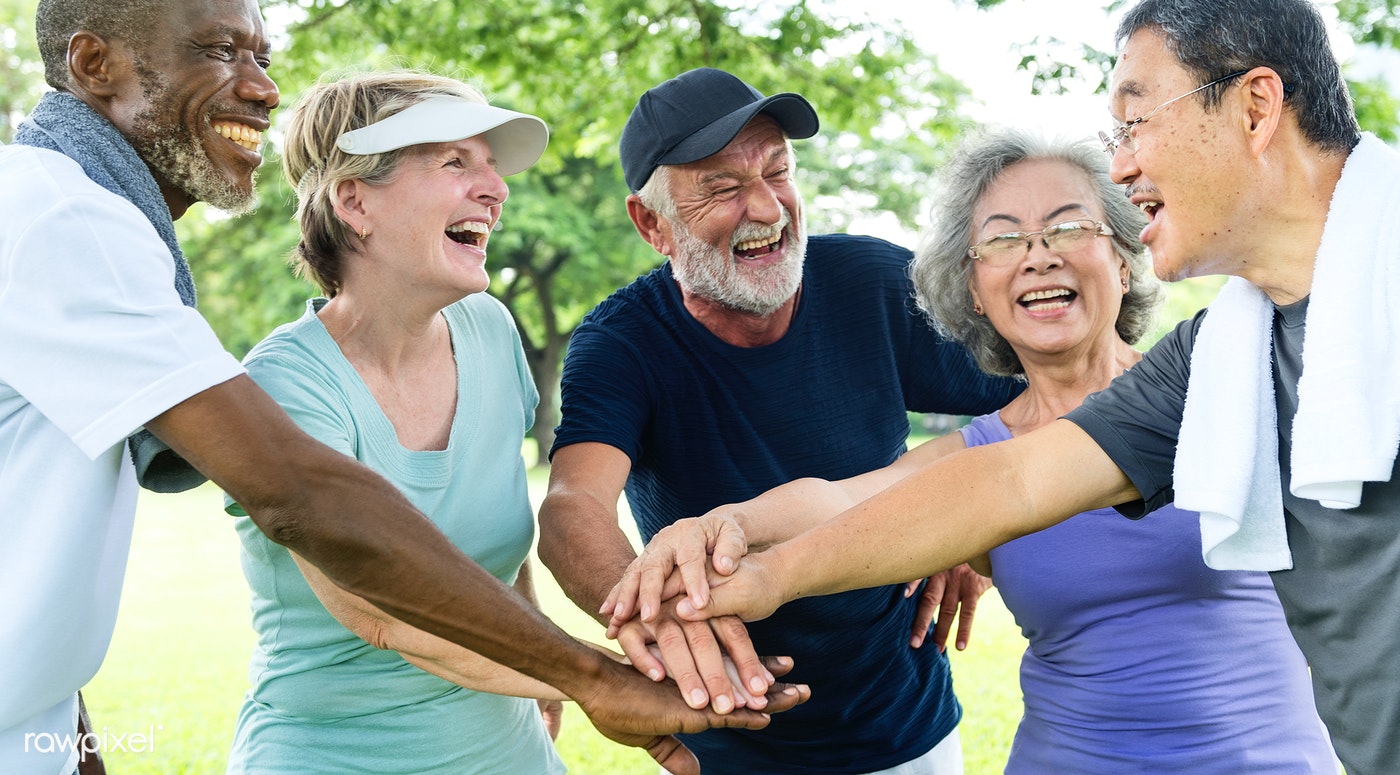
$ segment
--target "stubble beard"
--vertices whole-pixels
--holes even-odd
[[[136,116],[133,122],[134,135],[129,139],[140,157],[165,181],[177,187],[195,201],[201,201],[235,216],[246,214],[254,210],[257,204],[255,174],[250,175],[250,185],[245,189],[228,174],[218,169],[193,129],[178,121],[172,122],[168,116],[178,115],[178,107],[168,104],[170,100],[168,83],[161,74],[137,65],[148,107]]]
[[[679,260],[672,261],[672,271],[679,286],[691,295],[711,300],[731,310],[760,317],[767,317],[775,312],[795,294],[801,282],[805,258],[806,236],[802,224],[794,220],[785,207],[780,229],[787,231],[787,225],[792,225],[781,261],[765,267],[743,267],[740,259],[733,257],[731,250],[714,246],[695,236],[678,219],[672,224]],[[734,244],[771,233],[772,227],[746,222],[736,230],[730,242]]]

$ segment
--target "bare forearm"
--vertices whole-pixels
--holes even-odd
[[[552,494],[542,503],[539,514],[540,536],[538,551],[541,562],[547,567],[568,597],[583,610],[601,621],[607,620],[596,613],[613,585],[636,556],[634,547],[618,525],[618,517],[615,511],[608,510],[587,496],[567,494]]]
[[[1130,482],[1083,432],[1065,420],[1012,441],[976,448],[940,459],[830,521],[770,550],[764,560],[780,567],[785,599],[902,582],[946,570],[1019,536],[1047,527],[1084,510],[1117,504],[1138,497]]]
[[[728,512],[744,532],[750,551],[756,551],[789,539],[836,516],[857,504],[862,499],[841,484],[820,479],[806,478],[790,482],[742,503],[718,507],[714,512]]]
[[[603,669],[600,656],[567,636],[510,589],[462,554],[388,482],[353,460],[318,443],[305,434],[250,380],[243,376],[191,398],[147,424],[151,430],[236,499],[270,538],[288,547],[318,567],[339,586],[401,620],[552,685],[571,695],[588,687],[590,679]]]
[[[346,628],[375,647],[398,652],[407,661],[425,671],[469,689],[491,693],[542,699],[566,699],[559,690],[504,666],[475,652],[397,620],[363,599],[350,594],[333,583],[316,567],[293,552],[292,556],[312,590],[325,608]]]

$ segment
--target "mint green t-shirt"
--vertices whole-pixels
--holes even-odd
[[[467,690],[412,666],[395,652],[376,649],[339,624],[319,602],[285,548],[267,539],[236,503],[228,503],[242,546],[242,566],[251,590],[251,606],[257,641],[250,665],[251,686],[240,712],[227,771],[267,773],[559,773],[565,771],[543,726],[536,701]],[[520,448],[538,400],[514,323],[499,301],[482,292],[444,309],[457,363],[459,395],[447,450],[413,451],[400,446],[392,425],[315,314],[327,300],[311,299],[302,318],[276,329],[244,359],[249,373],[313,437],[371,467],[392,482],[462,550],[503,582],[512,584],[532,545],[534,525]]]

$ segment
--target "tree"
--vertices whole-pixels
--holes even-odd
[[[43,85],[42,68],[33,29],[33,23],[37,0],[0,0],[0,142],[10,142],[17,122],[36,101]]]
[[[560,363],[570,334],[585,313],[610,292],[661,261],[637,236],[627,217],[616,142],[631,107],[643,90],[690,67],[708,65],[735,71],[764,92],[799,91],[817,106],[825,128],[820,139],[799,148],[799,165],[809,199],[809,229],[840,230],[861,212],[892,210],[911,223],[920,201],[919,182],[940,159],[947,142],[966,126],[955,109],[964,92],[905,36],[839,17],[815,2],[768,3],[757,10],[698,0],[602,0],[586,3],[557,0],[523,0],[482,12],[479,3],[456,0],[433,2],[283,0],[266,3],[270,18],[290,18],[289,43],[275,57],[274,68],[288,104],[306,84],[347,64],[418,67],[478,80],[495,104],[541,115],[551,127],[551,145],[536,168],[510,179],[511,197],[490,247],[493,293],[507,305],[519,326],[541,398],[533,433],[543,452],[552,444]],[[294,243],[289,190],[268,173],[260,184],[264,204],[253,217],[212,222],[183,218],[186,249],[201,284],[202,308],[235,353],[248,348],[277,320],[290,319],[307,287],[272,270],[269,255],[285,255]]]

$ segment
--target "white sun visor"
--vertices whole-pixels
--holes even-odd
[[[483,135],[490,148],[500,175],[506,176],[526,170],[539,159],[548,144],[548,128],[538,117],[453,97],[433,96],[373,124],[343,134],[335,141],[340,150],[351,155],[368,155],[382,153],[417,144],[448,142]]]

